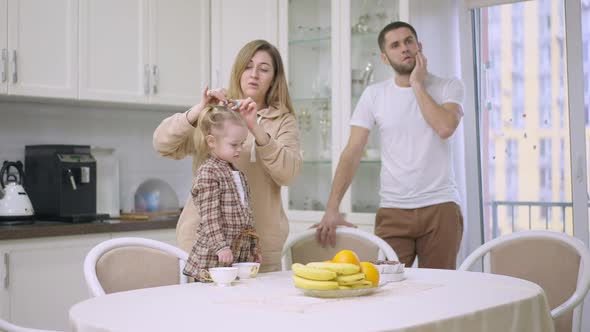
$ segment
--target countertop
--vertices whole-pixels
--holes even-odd
[[[174,218],[151,220],[109,220],[80,223],[70,223],[47,221],[35,221],[35,223],[27,225],[0,225],[0,240],[11,240],[33,238],[91,234],[100,233],[108,233],[149,230],[175,228],[178,220],[175,216]]]

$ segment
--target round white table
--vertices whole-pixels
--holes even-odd
[[[406,269],[406,279],[400,282],[387,283],[371,295],[351,298],[325,299],[303,296],[293,285],[290,271],[261,274],[255,279],[236,281],[232,287],[219,287],[213,284],[195,283],[137,290],[112,294],[86,300],[73,306],[70,310],[70,325],[72,330],[81,332],[108,331],[313,331],[329,330],[334,331],[519,331],[554,331],[553,324],[544,292],[538,285],[524,280],[492,274],[426,269]]]

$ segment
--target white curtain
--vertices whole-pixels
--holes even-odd
[[[462,79],[461,66],[461,59],[458,16],[458,0],[411,0],[410,5],[410,23],[416,28],[419,39],[423,45],[425,55],[428,61],[428,71],[438,76],[447,78],[456,77]],[[451,139],[453,150],[455,177],[462,202],[461,207],[464,219],[464,236],[457,260],[459,264],[474,248],[469,248],[468,232],[470,225],[467,216],[466,176],[465,171],[466,167],[465,158],[464,127],[462,122]],[[464,109],[464,113],[475,112],[475,109]],[[466,94],[465,98],[469,98],[470,89],[466,89]],[[471,222],[478,222],[476,219]]]

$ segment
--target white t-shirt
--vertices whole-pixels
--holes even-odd
[[[241,203],[245,206],[245,195],[243,183],[242,183],[239,171],[235,170],[232,170],[232,174],[234,182],[237,188]]]
[[[412,209],[451,201],[461,204],[455,182],[451,148],[449,140],[440,138],[424,119],[413,91],[411,87],[400,87],[391,79],[367,87],[360,98],[351,120],[351,125],[371,129],[376,125],[379,131],[381,151],[380,194],[380,207]],[[464,88],[462,82],[456,79],[443,79],[429,74],[425,81],[427,93],[439,104],[452,102],[461,105],[464,97]]]

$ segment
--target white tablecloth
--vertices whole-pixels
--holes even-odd
[[[333,331],[515,331],[553,331],[553,324],[543,290],[537,285],[527,281],[509,277],[482,273],[424,269],[406,269],[406,280],[387,284],[371,295],[353,298],[323,299],[303,296],[292,284],[291,272],[279,272],[259,275],[256,279],[236,281],[232,287],[219,287],[212,284],[194,283],[116,293],[87,300],[73,306],[70,311],[70,323],[72,331],[89,332],[102,331],[303,331],[320,331],[324,328]]]

